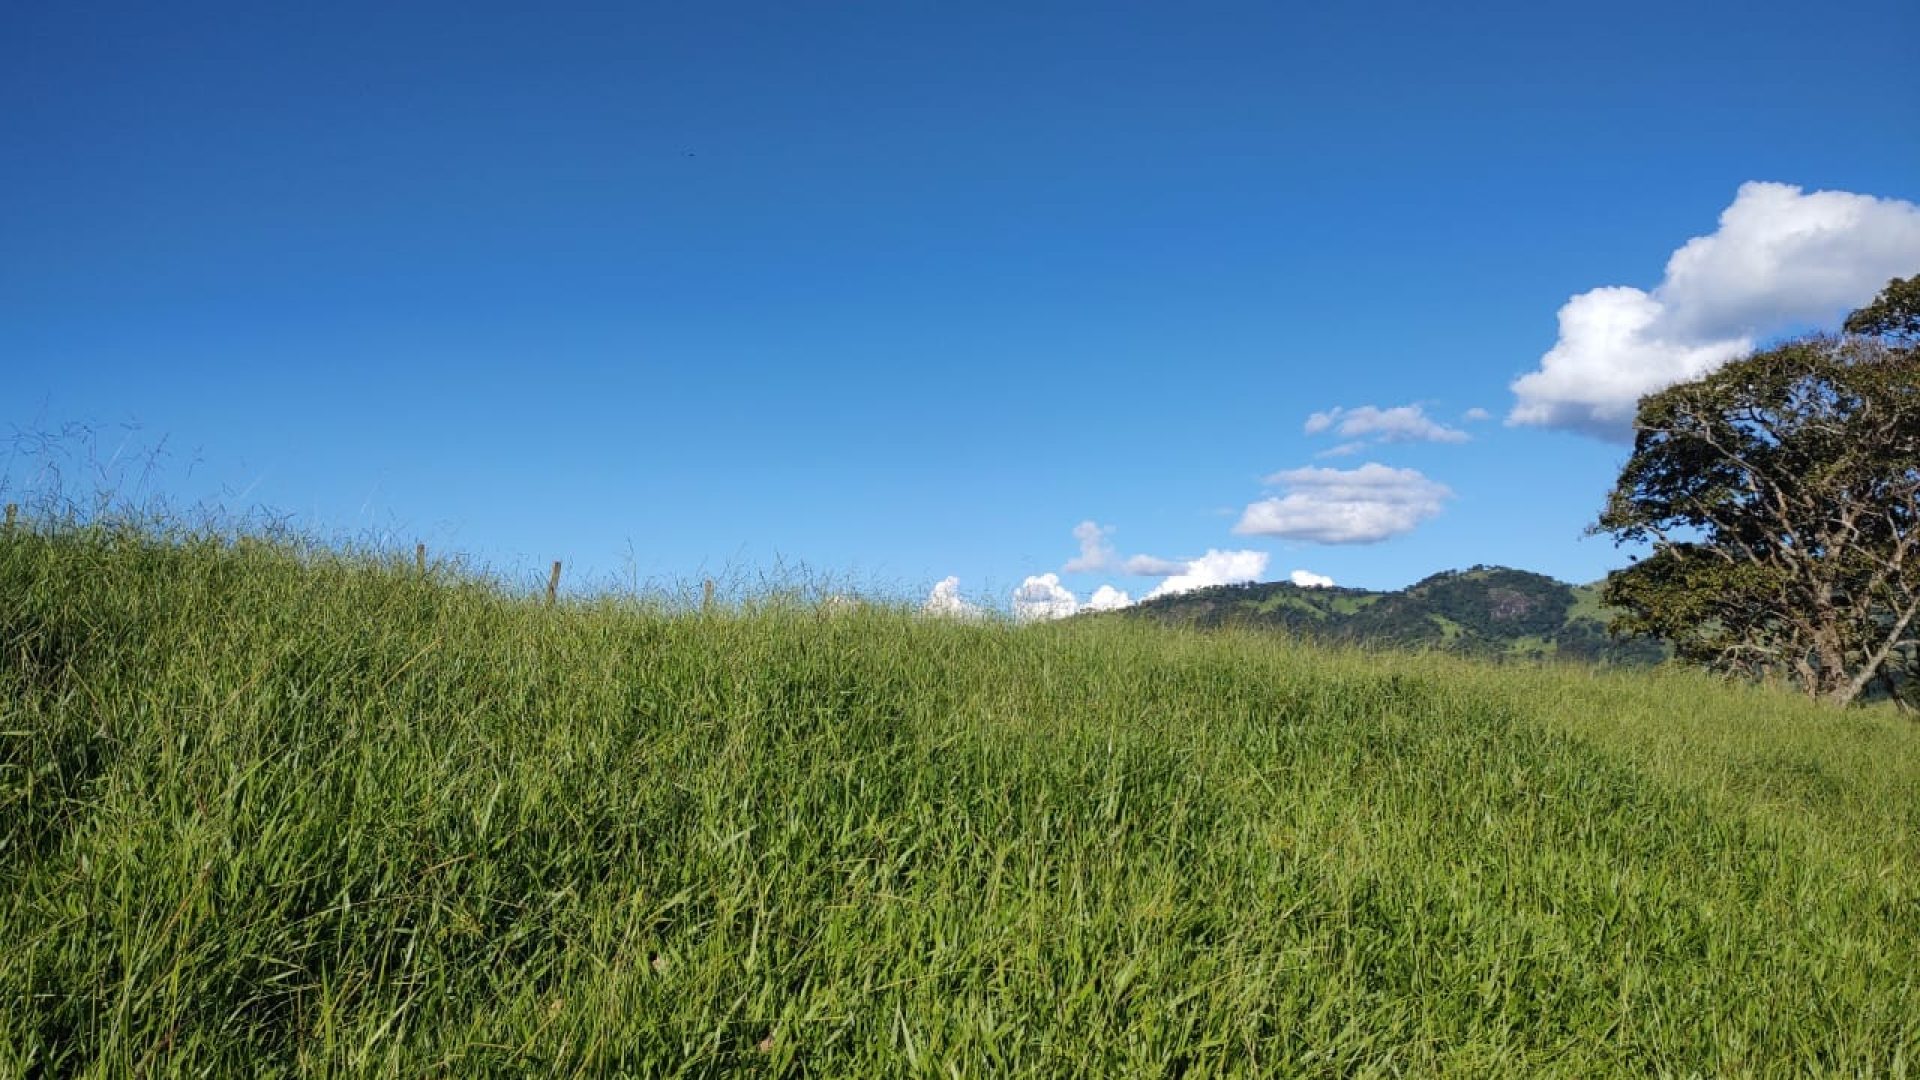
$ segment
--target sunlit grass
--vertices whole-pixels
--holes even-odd
[[[1888,712],[1839,713],[1681,673],[1619,674],[1330,651],[1247,634],[1200,635],[1108,618],[1034,627],[931,621],[902,608],[763,602],[712,610],[610,597],[545,604],[443,567],[229,536],[25,523],[0,538],[0,1075],[713,1075],[739,1069],[794,1075],[1901,1075],[1920,1051],[1920,729]]]

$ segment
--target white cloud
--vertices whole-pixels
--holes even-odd
[[[1295,569],[1289,574],[1292,584],[1304,588],[1332,588],[1336,582],[1330,577],[1302,569]]]
[[[1047,573],[1029,577],[1012,593],[1012,606],[1015,619],[1022,622],[1064,618],[1075,614],[1080,607],[1074,593],[1062,586],[1056,574]]]
[[[1166,578],[1147,595],[1147,599],[1181,593],[1212,586],[1258,580],[1264,573],[1269,560],[1268,553],[1255,550],[1222,550],[1210,549],[1205,555],[1187,562],[1183,571]]]
[[[1920,207],[1910,202],[1837,191],[1804,192],[1799,187],[1776,183],[1747,183],[1740,188],[1713,235],[1693,239],[1672,255],[1657,293],[1666,308],[1663,332],[1687,338],[1716,338],[1734,334],[1761,335],[1798,323],[1825,323],[1871,300],[1892,276],[1911,273],[1920,257]]]
[[[1492,415],[1486,408],[1474,407],[1467,410],[1463,415],[1463,420],[1467,422],[1483,422],[1491,419]]]
[[[985,613],[982,608],[965,600],[960,594],[958,576],[948,576],[934,585],[922,607],[924,613],[937,616],[969,619],[982,617]]]
[[[1082,606],[1082,611],[1108,611],[1121,609],[1132,605],[1133,601],[1129,594],[1108,584],[1102,584]]]
[[[1071,531],[1079,545],[1080,554],[1063,564],[1061,573],[1096,573],[1104,571],[1117,571],[1131,576],[1165,577],[1185,572],[1191,564],[1189,560],[1164,558],[1146,554],[1138,554],[1122,557],[1109,540],[1115,530],[1091,520],[1084,520]]]
[[[1458,443],[1469,441],[1470,436],[1464,431],[1441,424],[1425,414],[1422,405],[1414,404],[1383,409],[1370,404],[1350,409],[1339,407],[1310,415],[1304,426],[1306,434],[1318,434],[1330,431],[1345,439],[1384,442],[1420,441]],[[1337,447],[1336,452],[1349,452],[1343,447]]]
[[[1413,469],[1370,463],[1355,469],[1303,468],[1279,472],[1265,479],[1265,483],[1287,489],[1284,495],[1249,504],[1233,531],[1240,534],[1265,535],[1326,544],[1360,544],[1377,542],[1409,531],[1440,513],[1453,491]]]
[[[1511,386],[1518,400],[1508,417],[1509,424],[1568,428],[1607,438],[1627,438],[1639,398],[1680,381],[1697,378],[1752,350],[1753,340],[1744,336],[1695,344],[1661,338],[1655,328],[1664,310],[1657,298],[1632,287],[1595,289],[1570,300],[1559,312],[1560,338],[1543,358],[1541,368],[1516,380]]]
[[[1507,423],[1565,428],[1614,439],[1626,439],[1639,398],[1677,382],[1699,377],[1752,350],[1765,337],[1815,324],[1832,324],[1849,309],[1870,301],[1891,277],[1911,273],[1920,262],[1920,206],[1902,200],[1835,191],[1806,192],[1794,185],[1756,182],[1742,185],[1713,234],[1692,239],[1669,257],[1663,279],[1651,292],[1624,286],[1598,288],[1571,298],[1559,313],[1560,337],[1538,368],[1511,383],[1516,400]]]
[[[1128,557],[1123,565],[1123,572],[1134,576],[1163,577],[1183,572],[1189,564],[1186,560],[1167,559],[1143,554]]]
[[[1113,530],[1109,527],[1104,527],[1092,520],[1084,520],[1071,531],[1080,545],[1080,554],[1063,565],[1063,571],[1071,573],[1096,572],[1112,567],[1117,562],[1117,553],[1107,539]]]

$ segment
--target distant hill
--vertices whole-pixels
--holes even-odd
[[[1220,586],[1144,601],[1124,611],[1128,615],[1202,627],[1241,626],[1269,627],[1320,641],[1440,649],[1489,658],[1532,659],[1556,658],[1625,665],[1652,665],[1669,655],[1664,643],[1645,638],[1618,640],[1609,636],[1597,585],[1573,586],[1539,574],[1502,567],[1477,566],[1470,569],[1438,573],[1400,591],[1383,592],[1339,587],[1311,588],[1280,582]]]

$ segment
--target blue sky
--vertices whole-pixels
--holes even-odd
[[[427,542],[530,577],[559,557],[578,580],[667,581],[792,566],[916,597],[950,575],[973,601],[999,605],[1031,575],[1083,602],[1102,584],[1140,596],[1173,582],[1308,570],[1350,586],[1399,587],[1439,569],[1497,562],[1587,581],[1625,560],[1607,541],[1581,538],[1624,455],[1622,401],[1772,335],[1832,321],[1895,273],[1920,272],[1920,80],[1911,61],[1920,7],[1893,0],[1822,5],[730,4],[648,5],[10,5],[0,28],[0,423],[18,435],[88,424],[105,454],[167,448],[151,484],[179,501],[267,507],[316,532]],[[3,459],[15,490],[35,482],[36,458],[18,451]]]

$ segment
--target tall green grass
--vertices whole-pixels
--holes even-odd
[[[20,526],[0,538],[0,1076],[898,1075],[1908,1075],[1920,1050],[1920,729],[1888,713],[1835,713],[1682,674],[1627,675],[1330,651],[1247,634],[1205,636],[1097,618],[1035,627],[932,621],[902,609],[754,603],[705,614],[612,597],[541,605],[473,576],[283,542],[105,525]]]

